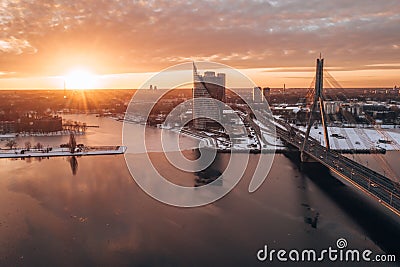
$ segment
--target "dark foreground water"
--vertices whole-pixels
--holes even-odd
[[[264,266],[269,263],[257,261],[256,252],[265,245],[273,249],[313,248],[318,250],[335,247],[337,238],[346,238],[349,248],[369,249],[376,253],[399,253],[400,235],[400,224],[378,206],[348,187],[340,183],[321,167],[302,167],[294,160],[284,155],[276,155],[271,171],[261,188],[251,195],[247,190],[258,156],[253,155],[244,177],[236,188],[221,200],[203,207],[187,209],[168,206],[151,198],[140,189],[131,177],[122,155],[114,156],[84,157],[72,160],[68,158],[55,158],[39,160],[0,160],[0,266],[7,266]],[[119,123],[103,119],[97,123],[108,126],[91,131],[100,131],[97,135],[90,133],[80,139],[97,144],[106,141],[120,143],[120,132],[112,127],[120,127]],[[221,154],[210,170],[216,170],[227,162],[229,155]],[[162,153],[154,152],[151,157],[163,167],[169,169]],[[183,183],[194,183],[195,174],[180,177]]]

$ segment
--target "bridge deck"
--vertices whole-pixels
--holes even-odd
[[[398,215],[400,216],[400,184],[395,182],[384,176],[346,157],[335,151],[328,150],[317,141],[311,138],[310,138],[305,147],[303,152],[309,157],[321,163],[327,167],[333,172],[365,193],[375,198],[381,203]],[[300,130],[294,133],[284,130],[280,127],[276,127],[276,133],[281,139],[283,141],[295,147],[300,150],[304,140],[303,134]]]

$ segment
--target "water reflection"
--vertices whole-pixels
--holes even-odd
[[[76,157],[77,156],[71,156],[73,157],[69,157],[69,161],[73,176],[74,174],[74,177],[77,173],[78,167],[78,161]]]
[[[320,164],[309,163],[303,164],[293,157],[289,157],[294,163],[298,165],[302,172],[302,181],[306,182],[306,180],[310,181],[314,183],[347,214],[365,231],[365,235],[369,237],[385,251],[400,257],[400,252],[398,248],[400,237],[400,225],[393,218],[396,216],[368,197],[358,192],[349,186],[346,186],[330,173],[329,169]],[[320,213],[308,204],[308,202],[301,203],[306,209],[305,217],[305,222],[316,228],[319,219]]]
[[[131,177],[122,155],[109,156],[73,158],[56,158],[0,160],[0,265],[5,266],[255,266],[259,263],[256,258],[256,252],[265,244],[273,249],[284,248],[313,248],[320,250],[335,245],[335,241],[340,237],[346,238],[352,248],[370,249],[376,253],[397,249],[400,231],[388,217],[348,187],[344,186],[326,172],[319,170],[299,170],[299,163],[280,155],[276,155],[271,171],[263,185],[254,193],[248,194],[248,186],[258,162],[257,155],[250,155],[251,159],[242,180],[227,196],[216,202],[199,208],[187,209],[172,207],[156,201],[143,192]],[[168,166],[163,153],[150,153],[150,158],[157,164],[159,172],[176,184],[193,187],[196,177],[205,178],[215,176],[223,172],[229,160],[228,154],[219,154],[210,167],[196,174],[176,171]],[[95,145],[116,143],[120,135],[118,122],[104,120],[97,134],[87,133],[80,142]],[[51,139],[55,146],[65,141]],[[140,157],[136,157],[136,165],[142,167]],[[188,151],[188,157],[197,158],[194,152]]]
[[[235,189],[221,200],[201,208],[187,209],[172,207],[158,202],[143,192],[130,177],[122,155],[98,157],[83,157],[79,159],[79,171],[76,175],[77,179],[71,174],[65,158],[53,158],[39,162],[35,160],[27,167],[19,161],[0,161],[0,178],[9,174],[10,179],[0,179],[1,214],[0,243],[5,250],[0,250],[0,261],[6,266],[119,266],[123,265],[138,266],[225,266],[251,266],[257,263],[255,253],[263,244],[292,248],[314,247],[318,249],[330,246],[339,237],[344,237],[355,247],[365,247],[377,252],[381,250],[368,239],[368,232],[361,230],[337,208],[335,202],[327,199],[313,183],[304,184],[297,178],[300,174],[296,166],[280,155],[277,159],[265,184],[255,193],[249,195],[247,188],[257,163],[255,158],[243,179]],[[304,223],[304,208],[300,203],[306,203],[322,214],[317,229]],[[222,172],[228,160],[226,154],[221,154],[212,167],[199,174],[202,178],[207,173],[215,174]],[[162,154],[152,155],[163,169],[177,180],[186,178],[192,183],[197,176],[187,174],[183,177],[162,164]],[[299,199],[299,193],[309,196],[309,199]],[[213,255],[213,257],[199,257],[199,250],[204,255]]]
[[[197,187],[212,183],[212,185],[220,186],[223,186],[223,178],[222,174],[227,166],[224,166],[224,162],[221,158],[221,154],[217,154],[214,160],[211,165],[206,168],[206,169],[196,172],[195,173],[196,178],[194,180],[194,186]],[[200,151],[197,149],[193,152],[196,156],[196,158],[200,158]],[[229,154],[225,156],[225,157],[230,155]]]
[[[35,162],[41,162],[44,160],[50,160],[50,157],[21,157],[23,158],[18,158],[2,159],[5,161],[22,161],[28,164],[31,164]],[[74,176],[77,174],[78,168],[78,160],[76,156],[72,156],[72,157],[63,158],[68,162],[70,166],[71,172]]]

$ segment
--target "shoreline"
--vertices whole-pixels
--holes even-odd
[[[108,155],[113,155],[124,154],[128,148],[125,146],[116,146],[112,148],[108,146],[99,146],[97,147],[92,147],[82,151],[78,151],[71,153],[68,148],[58,148],[51,151],[27,151],[22,149],[4,150],[0,150],[0,158],[22,158],[43,157],[54,157],[77,156],[85,156]],[[3,151],[10,151],[7,153],[3,153]]]

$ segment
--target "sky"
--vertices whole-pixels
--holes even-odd
[[[65,77],[78,68],[84,69],[92,74],[93,86],[101,88],[136,88],[153,74],[172,65],[190,61],[207,60],[225,64],[240,70],[261,86],[280,87],[285,83],[287,87],[309,87],[314,75],[315,59],[322,53],[328,70],[343,87],[392,87],[400,84],[400,0],[337,0],[333,1],[311,0],[254,0],[232,1],[214,0],[204,1],[164,0],[160,1],[124,0],[0,0],[0,89],[12,88],[63,88]]]

